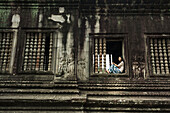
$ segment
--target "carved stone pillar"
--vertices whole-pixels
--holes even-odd
[[[155,62],[153,61],[155,61],[154,54],[153,45],[153,41],[154,40],[150,39],[150,52],[151,56],[152,68],[154,74],[156,74],[155,66]]]
[[[163,48],[167,48],[164,50],[164,53],[166,53],[166,54],[164,54],[165,55],[165,70],[166,70],[166,74],[170,74],[170,39],[167,39],[167,40],[163,40],[163,43],[164,45],[163,45]],[[165,44],[164,43],[165,43]]]
[[[98,39],[96,37],[95,42],[95,64],[94,62],[95,66],[95,73],[98,73]]]
[[[100,72],[101,74],[102,72],[102,38],[100,38],[99,41],[99,60],[100,66],[99,64],[100,68],[99,66]]]
[[[52,52],[53,42],[53,38],[52,40],[53,35],[54,34],[50,33],[50,38],[49,51],[49,58],[48,67],[48,71],[52,70],[51,69],[52,59]]]
[[[106,38],[104,38],[103,41],[103,50],[104,62],[104,73],[106,69]]]
[[[39,65],[40,55],[41,43],[41,39],[42,35],[43,34],[39,33],[38,40],[38,47],[36,61],[36,70],[39,70],[39,67],[40,63]]]

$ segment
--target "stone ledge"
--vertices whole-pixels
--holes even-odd
[[[16,89],[12,88],[14,89],[10,88],[1,88],[0,90],[0,94],[6,93],[10,93],[12,95],[16,93],[19,94],[79,94],[79,91],[76,89]]]
[[[101,91],[104,90],[108,90],[106,91],[110,90],[115,91],[121,91],[119,90],[124,91],[131,91],[129,90],[138,91],[170,91],[170,87],[79,87],[80,90],[94,90],[92,91],[97,90]]]
[[[54,80],[54,75],[37,75],[31,74],[33,75],[0,75],[0,81],[49,81]]]

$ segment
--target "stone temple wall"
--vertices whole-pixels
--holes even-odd
[[[92,37],[97,35],[99,37],[105,36],[106,37],[119,35],[125,37],[125,44],[124,55],[126,63],[125,65],[126,69],[126,77],[133,78],[137,77],[148,78],[152,74],[152,70],[151,66],[150,59],[148,59],[148,50],[147,37],[151,35],[154,36],[169,36],[170,23],[169,8],[169,2],[165,0],[165,1],[158,0],[150,2],[146,0],[113,1],[99,0],[94,0],[90,1],[84,0],[36,0],[25,0],[21,1],[15,0],[0,0],[0,27],[1,31],[6,31],[10,30],[15,32],[15,39],[14,43],[13,56],[12,60],[10,64],[10,74],[16,75],[20,75],[20,68],[22,65],[23,51],[25,39],[24,31],[28,30],[32,30],[41,31],[45,30],[54,32],[53,37],[54,37],[53,46],[52,75],[50,75],[56,79],[73,80],[87,80],[91,75],[91,68],[92,50],[93,46],[92,41],[93,43]],[[42,75],[40,73],[34,75]]]

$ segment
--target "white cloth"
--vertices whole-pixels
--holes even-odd
[[[123,72],[124,68],[124,62],[122,60],[118,65],[120,71]]]

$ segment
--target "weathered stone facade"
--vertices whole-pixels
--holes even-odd
[[[166,0],[80,0],[1,0],[0,3],[0,45],[1,48],[0,53],[1,54],[0,61],[0,72],[1,88],[15,88],[11,90],[11,97],[14,101],[10,103],[6,98],[0,98],[5,101],[0,110],[4,111],[6,103],[12,106],[15,101],[15,95],[12,98],[12,94],[18,92],[15,89],[22,87],[20,91],[21,95],[25,93],[30,93],[30,95],[37,94],[43,99],[43,93],[48,101],[48,107],[43,111],[51,111],[48,109],[58,110],[62,110],[53,105],[49,106],[53,103],[59,105],[61,99],[61,106],[65,106],[63,109],[68,109],[65,111],[73,111],[77,109],[77,111],[99,111],[103,108],[107,111],[121,111],[119,108],[112,109],[111,105],[119,106],[125,105],[127,108],[122,111],[122,113],[137,103],[139,105],[134,108],[137,111],[142,111],[141,106],[147,107],[148,102],[153,109],[153,112],[157,106],[163,103],[169,107],[169,101],[165,102],[154,99],[158,96],[166,98],[162,95],[169,96],[168,87],[169,89],[170,65],[170,18],[170,2]],[[95,46],[95,40],[98,38],[121,41],[122,45],[122,55],[125,61],[125,69],[123,74],[118,74],[94,73],[93,69],[94,69],[93,59],[96,47],[100,49],[100,45]],[[124,101],[120,100],[111,102],[107,98],[114,98],[121,95],[136,97],[142,95],[142,99]],[[25,106],[21,106],[24,101],[19,101],[18,108],[20,110],[27,105],[30,106],[29,102],[31,103],[41,103],[40,105],[45,106],[45,100],[42,102],[27,95],[23,100],[27,98],[34,101],[25,102]],[[144,96],[153,97],[153,102],[158,102],[152,105]],[[12,39],[11,45],[5,45],[11,37]],[[2,95],[10,92],[10,91],[2,89]],[[91,105],[97,108],[95,109],[88,107]],[[30,91],[24,90],[24,88],[30,88]],[[151,111],[151,110],[143,108],[144,111]],[[46,40],[46,43],[44,45],[42,40]],[[106,98],[106,104],[104,101],[102,98]],[[159,93],[152,92],[152,90],[159,92]],[[56,94],[59,96],[52,98]],[[16,110],[12,107],[8,109]],[[10,83],[9,87],[5,86]],[[6,61],[6,57],[10,59]],[[68,106],[63,105],[69,103]],[[160,85],[157,88],[157,83]],[[66,93],[66,96],[61,95]],[[103,106],[108,106],[108,109]],[[133,109],[128,110],[133,112]],[[42,59],[43,64],[40,63]],[[165,90],[161,89],[162,86]],[[103,90],[102,94],[99,93]],[[164,107],[163,110],[167,111]],[[108,46],[102,46],[103,48]],[[50,103],[50,99],[53,101]],[[96,107],[94,103],[97,103]],[[69,96],[69,91],[71,92]],[[34,105],[40,107],[36,104]]]

